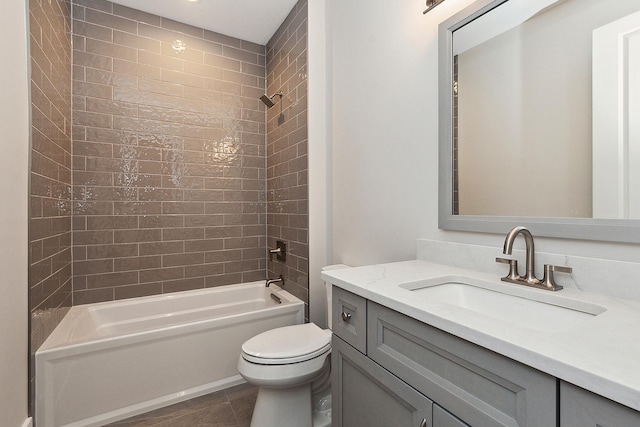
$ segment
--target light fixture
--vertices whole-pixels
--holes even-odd
[[[443,0],[426,0],[427,9],[425,10],[424,10],[423,14],[425,14],[430,11],[435,7],[441,3],[445,1]]]
[[[176,39],[172,44],[172,49],[177,53],[181,53],[185,51],[186,49],[186,42],[185,44],[182,40]]]

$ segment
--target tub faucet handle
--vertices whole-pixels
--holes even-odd
[[[274,254],[276,255],[276,259],[279,261],[286,262],[286,254],[287,250],[286,247],[286,243],[283,241],[278,240],[276,243],[276,248],[269,249],[269,259],[272,260]]]

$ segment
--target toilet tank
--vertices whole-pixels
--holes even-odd
[[[328,329],[332,330],[332,284],[325,281],[325,285],[327,308],[327,323]],[[342,264],[334,264],[336,265],[331,265],[323,267],[322,270],[325,271],[341,269],[345,268],[349,268],[349,266]]]

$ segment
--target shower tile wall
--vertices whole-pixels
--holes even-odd
[[[264,279],[266,273],[265,108],[259,100],[265,89],[265,47],[138,11],[103,0],[76,0],[73,6],[73,291],[74,305],[236,283]]]
[[[55,1],[33,0],[29,2],[30,27],[32,139],[30,205],[30,307],[32,315],[32,331],[33,344],[36,349],[56,325],[60,315],[53,314],[56,308],[71,306],[71,68],[70,3],[63,0]]]
[[[32,134],[30,185],[30,282],[29,294],[31,355],[41,345],[66,313],[71,303],[71,33],[70,2],[63,0],[30,0],[29,12],[31,71],[31,96]],[[33,384],[33,368],[29,384]]]
[[[281,101],[275,96],[276,105],[267,111],[267,241],[270,248],[276,248],[276,240],[284,240],[287,244],[287,253],[286,264],[274,259],[268,262],[269,276],[275,277],[282,273],[286,279],[286,289],[302,299],[308,308],[308,197],[307,120],[307,0],[299,0],[267,45],[267,79],[269,96],[281,90],[283,94]]]

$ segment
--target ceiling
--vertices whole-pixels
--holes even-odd
[[[129,7],[216,32],[263,45],[267,43],[294,6],[298,0],[198,0],[194,1],[186,0],[113,0],[113,2]]]

